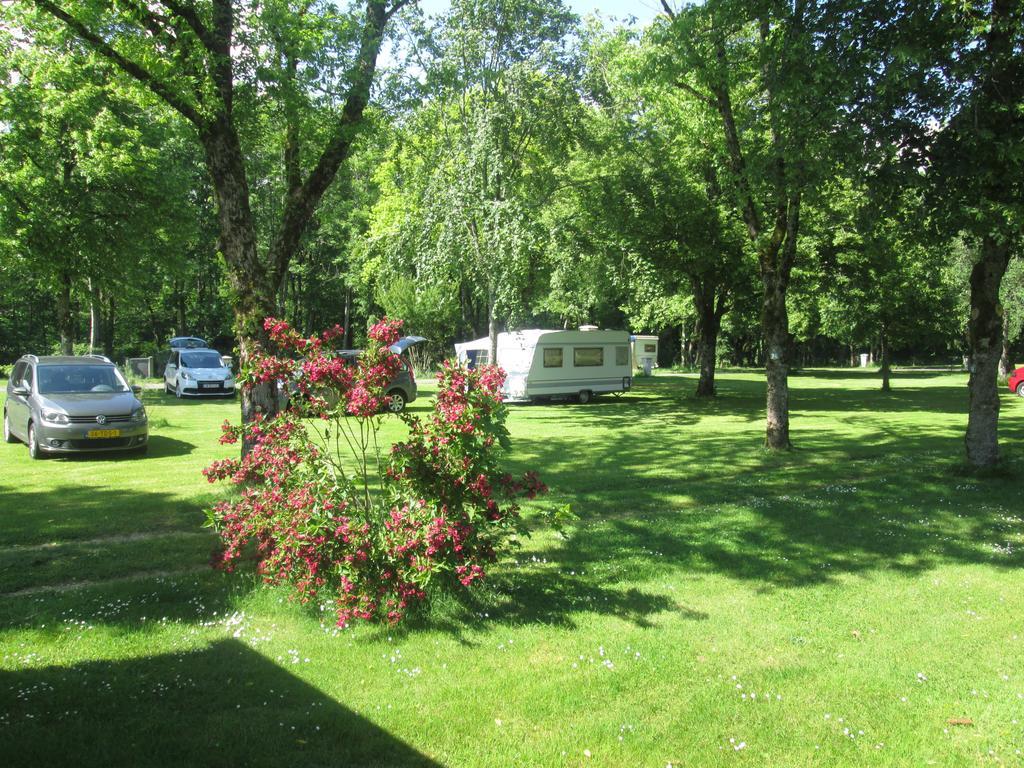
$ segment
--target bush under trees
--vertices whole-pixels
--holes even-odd
[[[217,461],[203,471],[210,481],[226,480],[238,486],[238,495],[215,505],[207,515],[221,542],[213,557],[214,566],[231,571],[251,554],[265,582],[290,585],[299,602],[333,606],[339,627],[358,619],[397,623],[435,588],[466,588],[483,579],[502,537],[520,526],[517,499],[547,490],[532,471],[516,479],[500,469],[498,452],[507,443],[506,410],[499,396],[505,373],[493,365],[469,370],[451,362],[443,364],[433,411],[425,418],[406,413],[400,416],[409,428],[408,438],[382,451],[378,441],[386,388],[402,363],[388,348],[397,340],[402,321],[383,320],[369,330],[370,348],[353,363],[334,354],[329,344],[342,333],[338,326],[310,339],[301,337],[286,323],[270,318],[264,324],[275,350],[260,349],[243,372],[241,386],[270,385],[289,390],[288,406],[272,417],[259,415],[239,427],[225,422],[222,443],[248,440],[252,447],[242,458]]]

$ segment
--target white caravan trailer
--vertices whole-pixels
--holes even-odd
[[[657,361],[658,353],[658,336],[650,335],[634,335],[630,337],[632,343],[633,353],[633,364],[635,368],[642,369],[646,375],[650,375],[653,368],[658,367]]]
[[[503,394],[505,400],[529,400],[556,397],[574,396],[582,403],[588,402],[598,393],[629,391],[632,380],[632,371],[629,334],[624,331],[590,330],[575,330],[567,331],[535,329],[498,334],[497,362],[507,373]],[[460,362],[481,365],[489,362],[490,339],[485,338],[454,345]]]

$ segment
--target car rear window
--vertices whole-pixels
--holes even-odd
[[[122,392],[129,391],[128,385],[113,365],[39,365],[37,369],[39,394],[67,394],[93,392]]]
[[[202,368],[219,368],[223,367],[220,356],[216,352],[210,351],[194,351],[181,354],[181,362],[183,367]]]

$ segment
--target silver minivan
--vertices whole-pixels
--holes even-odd
[[[144,453],[148,444],[148,419],[145,408],[137,396],[142,389],[130,386],[121,372],[109,359],[98,355],[76,356],[47,356],[25,355],[15,365],[7,385],[3,416],[4,440],[10,444],[19,440],[27,444],[30,456],[35,460],[48,454],[132,449]]]

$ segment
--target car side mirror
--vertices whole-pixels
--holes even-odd
[[[22,385],[17,385],[12,388],[12,394],[19,396],[26,396],[30,395],[30,389]]]
[[[140,395],[142,392],[142,388],[140,385],[134,384],[132,385],[131,386],[131,391],[136,395]]]

